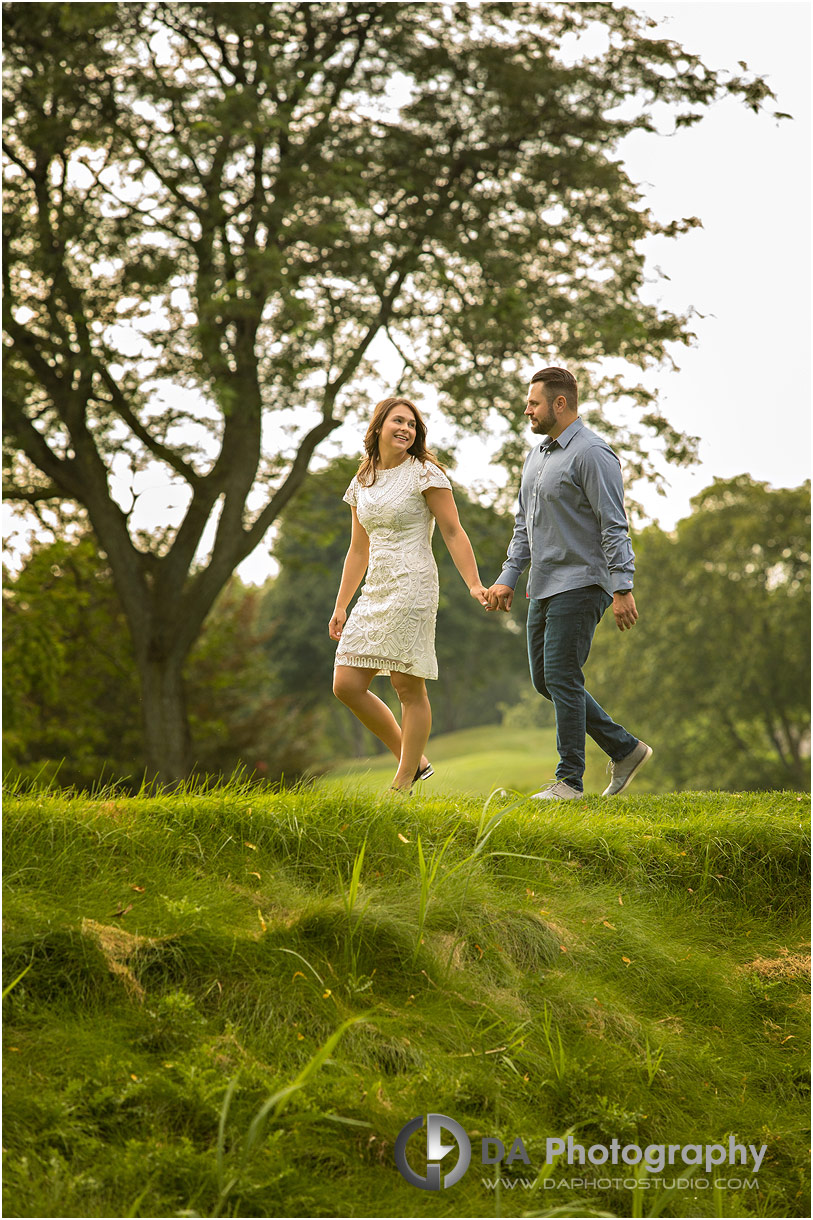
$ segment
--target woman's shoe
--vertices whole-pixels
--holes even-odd
[[[425,768],[421,769],[420,764],[413,779],[413,783],[419,780],[426,780],[434,774],[434,770],[431,763],[427,763]]]

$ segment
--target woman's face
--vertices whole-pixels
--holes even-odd
[[[417,431],[416,419],[414,413],[407,407],[403,405],[395,405],[390,411],[386,417],[381,429],[379,440],[379,445],[397,453],[406,453],[416,439]]]

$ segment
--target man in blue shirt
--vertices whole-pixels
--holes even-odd
[[[629,538],[620,463],[610,446],[578,418],[578,385],[569,370],[552,367],[533,374],[525,411],[534,434],[548,438],[529,452],[524,464],[514,530],[503,571],[488,591],[489,609],[509,611],[517,581],[530,560],[527,594],[530,600],[527,624],[529,662],[534,688],[555,705],[559,761],[554,782],[535,795],[535,799],[574,799],[582,795],[585,764],[585,737],[587,732],[612,759],[612,781],[602,795],[616,795],[625,790],[652,753],[652,749],[613,721],[585,689],[583,671],[596,627],[610,604],[619,630],[632,629],[638,616],[633,593],[634,557]]]

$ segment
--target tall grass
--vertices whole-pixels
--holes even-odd
[[[243,1137],[236,1141],[227,1156],[226,1147],[226,1131],[229,1112],[239,1078],[235,1076],[226,1089],[219,1119],[216,1158],[218,1180],[220,1187],[216,1206],[213,1215],[220,1216],[230,1198],[234,1200],[233,1207],[238,1208],[240,1184],[246,1178],[251,1163],[256,1160],[267,1138],[269,1126],[280,1121],[293,1098],[311,1079],[327,1060],[347,1030],[363,1018],[355,1016],[343,1022],[303,1067],[292,1082],[277,1090],[262,1103],[251,1120]]]
[[[308,789],[269,794],[246,784],[121,797],[110,788],[92,799],[53,791],[20,791],[5,800],[6,1215],[480,1215],[497,1204],[504,1214],[660,1214],[801,1215],[805,1212],[806,948],[808,842],[798,794],[703,794],[576,801],[550,810],[499,792],[486,805],[463,798],[379,802],[359,790]],[[560,1131],[576,1132],[581,1142],[722,1142],[730,1133],[769,1148],[757,1191],[583,1191],[578,1199],[544,1181],[544,1137]],[[413,1189],[396,1171],[391,1148],[405,1121],[429,1111],[449,1114],[476,1136],[523,1137],[534,1159],[532,1190],[485,1192],[478,1165],[441,1197]]]

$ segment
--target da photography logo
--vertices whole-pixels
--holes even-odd
[[[748,1179],[674,1178],[670,1181],[654,1176],[677,1164],[681,1173],[688,1167],[703,1167],[708,1175],[716,1173],[718,1167],[753,1165],[752,1173],[758,1173],[768,1147],[742,1144],[731,1134],[727,1144],[652,1144],[642,1147],[637,1144],[624,1144],[615,1137],[608,1144],[580,1145],[571,1137],[545,1139],[545,1177],[516,1178],[513,1174],[493,1180],[481,1179],[486,1189],[495,1189],[501,1182],[508,1190],[518,1186],[535,1189],[541,1184],[544,1189],[585,1187],[588,1179],[556,1180],[551,1171],[554,1166],[622,1166],[641,1166],[634,1177],[589,1179],[590,1188],[607,1189],[620,1184],[629,1189],[648,1189],[666,1183],[668,1189],[708,1189],[711,1185],[750,1189],[758,1186],[758,1178]],[[401,1175],[411,1185],[420,1189],[438,1191],[455,1185],[466,1173],[472,1158],[471,1140],[463,1127],[455,1120],[443,1114],[430,1113],[425,1116],[425,1177],[414,1170],[407,1158],[407,1147],[411,1138],[424,1128],[424,1116],[415,1117],[401,1129],[395,1141],[394,1158]],[[531,1160],[521,1136],[515,1137],[508,1153],[502,1139],[492,1136],[480,1138],[480,1161],[483,1166],[511,1167],[517,1159],[530,1168]],[[459,1153],[453,1168],[442,1177],[441,1162],[456,1146]],[[454,1143],[444,1143],[444,1131],[453,1138]]]
[[[469,1166],[471,1158],[471,1145],[468,1135],[460,1124],[450,1117],[441,1114],[429,1113],[426,1117],[426,1176],[422,1177],[410,1167],[406,1154],[407,1144],[414,1133],[422,1129],[424,1121],[423,1115],[414,1118],[403,1127],[396,1139],[394,1153],[396,1164],[400,1172],[408,1183],[423,1190],[439,1190],[453,1186],[462,1178]],[[460,1149],[456,1166],[441,1179],[441,1161],[456,1145]],[[456,1141],[452,1144],[443,1144],[442,1131],[448,1131]]]

